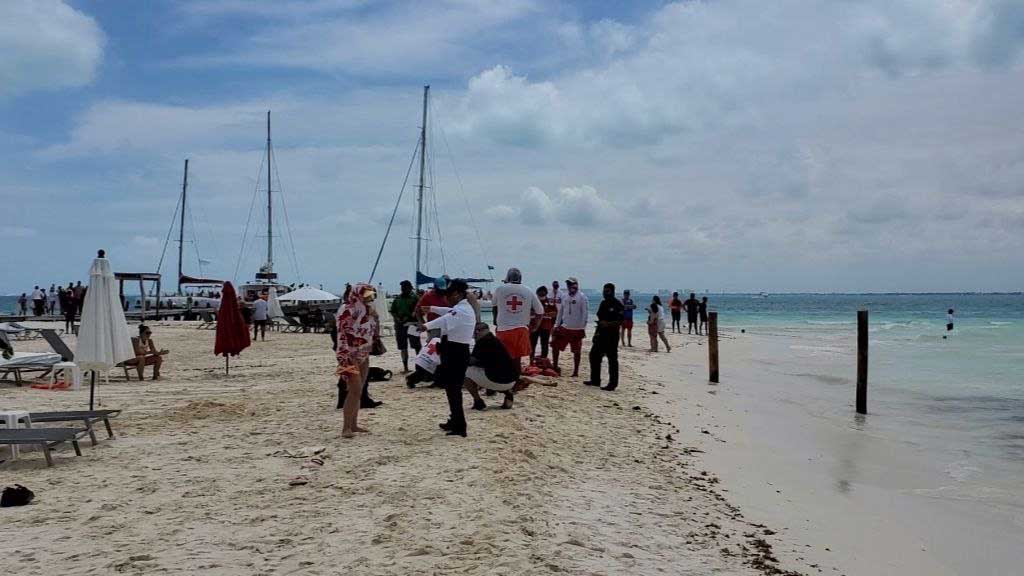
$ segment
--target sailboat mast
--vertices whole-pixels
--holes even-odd
[[[419,186],[417,198],[417,214],[416,251],[416,273],[414,281],[418,287],[419,281],[421,265],[422,231],[423,209],[423,199],[425,184],[425,161],[427,153],[427,116],[429,91],[430,85],[425,85],[423,95],[423,105],[420,146]]]
[[[271,127],[270,110],[268,110],[267,115],[267,213],[267,272],[272,272],[273,266],[273,237],[272,230],[273,222],[272,218],[271,169],[272,154],[271,143]]]
[[[183,184],[181,198],[182,198],[180,211],[181,213],[179,231],[178,269],[177,295],[182,295],[181,284],[181,280],[183,272],[183,258],[184,236],[185,217],[186,207],[186,199],[188,179],[188,171],[189,159],[185,158],[184,169]]]

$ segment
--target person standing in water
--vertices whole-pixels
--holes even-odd
[[[681,333],[681,313],[683,306],[683,304],[679,297],[679,292],[673,292],[669,306],[671,312],[672,324],[672,333]]]
[[[634,322],[634,313],[636,306],[632,299],[630,290],[624,290],[622,302],[623,308],[623,319],[620,332],[621,346],[632,347],[631,341]]]
[[[954,329],[954,309],[950,308],[947,312],[947,324],[946,328],[948,333]]]

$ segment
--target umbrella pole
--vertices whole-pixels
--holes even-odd
[[[229,375],[229,355],[225,354],[225,365],[226,375]]]
[[[90,389],[89,408],[92,412],[94,408],[94,397],[96,378],[96,374],[95,370],[90,370]]]

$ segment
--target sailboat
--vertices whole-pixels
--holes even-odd
[[[223,281],[214,279],[185,275],[184,270],[184,253],[189,167],[189,161],[187,157],[184,161],[184,170],[180,203],[177,208],[175,216],[180,215],[178,236],[177,288],[175,293],[170,295],[160,295],[161,305],[167,308],[217,308],[219,304],[219,298],[186,294],[183,288],[188,286],[199,287],[207,287],[219,291]],[[154,306],[156,297],[151,295],[147,299],[147,305]],[[157,269],[161,268],[166,251],[166,244]],[[200,265],[204,262],[200,259]]]
[[[435,276],[429,275],[424,269],[427,264],[424,252],[425,243],[430,241],[424,225],[429,208],[425,204],[425,192],[433,187],[427,184],[428,142],[428,117],[430,86],[423,86],[423,105],[419,139],[413,160],[418,159],[419,168],[418,183],[416,187],[416,209],[415,232],[412,238],[415,242],[415,255],[414,284],[417,289],[423,286],[433,284],[437,276],[445,274],[445,265],[442,247],[442,271]],[[405,188],[404,183],[397,200],[383,240],[368,281],[372,284],[393,225]],[[470,284],[489,283],[493,282],[493,278],[463,278]],[[490,308],[489,302],[481,302],[482,307]],[[494,270],[493,266],[487,265],[488,271]],[[477,229],[478,241],[480,235]]]
[[[267,170],[266,205],[266,259],[255,275],[254,281],[239,285],[238,294],[247,300],[256,299],[261,293],[268,292],[270,288],[274,288],[279,296],[290,291],[290,287],[278,282],[278,275],[274,270],[273,215],[273,181],[272,172],[273,152],[271,134],[271,112],[268,109],[266,119],[266,144],[264,156]],[[245,240],[243,237],[243,252]],[[238,260],[241,262],[242,254]]]

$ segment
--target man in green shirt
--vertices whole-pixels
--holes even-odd
[[[413,335],[409,333],[410,327],[416,327],[418,322],[415,316],[416,306],[419,298],[414,291],[412,283],[406,279],[400,283],[401,293],[393,299],[389,311],[395,323],[395,332],[398,348],[401,353],[404,374],[409,372],[408,363],[408,348],[410,344],[415,352],[419,353],[421,346],[419,335]]]

